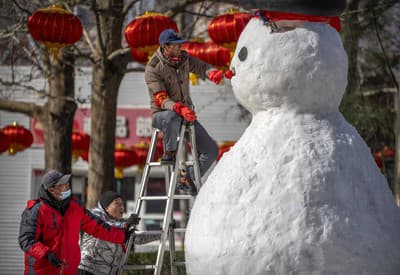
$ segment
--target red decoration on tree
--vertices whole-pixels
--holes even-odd
[[[146,12],[142,15],[137,17],[129,23],[125,30],[125,38],[129,46],[139,52],[147,56],[146,63],[148,60],[156,50],[158,48],[159,44],[158,40],[160,33],[166,29],[171,29],[178,30],[176,23],[170,18],[159,13],[151,12]],[[141,60],[135,60],[143,63]]]
[[[90,142],[90,136],[85,133],[76,131],[75,130],[72,134],[72,157],[75,161],[78,157],[82,157],[82,159],[86,158],[86,155],[88,155],[89,148]]]
[[[213,19],[210,23],[208,27],[208,31],[209,35],[214,42],[220,45],[229,49],[232,55],[235,50],[238,39],[240,35],[244,28],[252,17],[252,15],[248,13],[239,12],[238,10],[231,9],[230,11],[224,14],[218,16]]]
[[[219,149],[218,155],[217,157],[217,161],[220,160],[220,159],[224,153],[228,152],[230,149],[235,143],[235,141],[225,141],[218,145]]]
[[[59,6],[53,5],[53,6],[43,9],[38,10],[29,17],[27,25],[29,33],[31,34],[34,39],[43,44],[56,56],[60,48],[73,44],[81,38],[82,34],[82,26],[79,18],[70,12]]]
[[[0,130],[0,153],[2,153],[8,150],[9,148],[9,143],[7,135],[4,134],[2,130]]]
[[[2,132],[6,135],[9,142],[9,146],[8,149],[9,155],[13,155],[17,153],[18,152],[22,151],[31,146],[33,142],[33,136],[31,132],[27,129],[22,126],[18,125],[15,121],[13,124],[7,126],[2,129]]]
[[[138,158],[134,150],[128,148],[123,144],[117,144],[115,150],[114,154],[115,174],[115,178],[123,178],[123,169],[127,168],[137,163],[137,158]]]

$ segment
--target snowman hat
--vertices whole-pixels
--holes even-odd
[[[320,16],[300,14],[293,13],[262,10],[258,10],[256,13],[256,17],[262,20],[265,25],[275,26],[277,22],[281,21],[282,22],[294,21],[300,22],[298,21],[311,22],[317,22],[326,23],[330,25],[334,28],[339,32],[341,28],[340,20],[338,16],[330,17],[332,16]]]
[[[346,7],[346,0],[314,1],[316,0],[272,0],[268,1],[256,0],[249,0],[250,4],[259,4],[257,5],[263,9],[256,11],[256,16],[262,20],[266,24],[273,24],[279,21],[302,21],[328,23],[339,32],[340,30],[340,21],[338,16],[341,14]]]
[[[278,12],[282,12],[318,16],[331,16],[329,17],[339,16],[343,12],[346,7],[346,0],[331,0],[327,1],[309,0],[248,0],[246,1],[242,1],[242,6],[247,9],[259,9]]]

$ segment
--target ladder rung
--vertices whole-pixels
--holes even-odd
[[[186,232],[186,228],[174,228],[173,231],[174,229],[174,233],[185,233]]]
[[[166,196],[144,196],[139,199],[141,200],[166,200],[170,197]],[[191,199],[194,197],[190,195],[174,195],[173,198],[176,199]]]
[[[156,268],[156,265],[124,265],[123,269],[126,270],[151,270]]]
[[[147,230],[145,231],[135,231],[135,234],[138,235],[151,235],[162,234],[162,230]]]
[[[172,263],[174,264],[172,265],[177,266],[185,266],[185,262],[180,261],[176,261]]]
[[[147,164],[151,167],[164,166],[174,165],[171,163],[162,164],[161,162],[151,162]]]
[[[193,163],[195,162],[191,161],[186,161],[182,163],[186,166],[193,166]]]

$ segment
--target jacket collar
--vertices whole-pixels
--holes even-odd
[[[60,201],[59,201],[55,199],[45,190],[43,186],[41,186],[39,190],[39,198],[49,205],[53,208],[55,209],[63,215],[67,209],[71,200],[72,196],[64,200]]]
[[[168,65],[173,67],[178,68],[183,64],[184,64],[188,57],[188,55],[186,51],[181,51],[181,59],[179,63],[175,63],[168,59],[164,54],[161,49],[161,47],[159,47],[156,52],[157,57],[164,63],[168,64]]]

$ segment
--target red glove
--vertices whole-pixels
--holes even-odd
[[[208,73],[208,78],[212,81],[217,84],[220,84],[223,78],[223,71],[221,70],[213,70]]]
[[[190,108],[179,102],[178,102],[174,104],[173,109],[176,113],[183,117],[185,120],[190,121],[188,122],[195,121],[197,118],[195,112]]]

